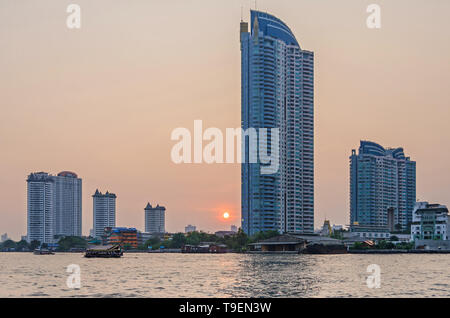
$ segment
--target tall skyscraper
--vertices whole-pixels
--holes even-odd
[[[281,166],[275,174],[260,174],[261,163],[249,163],[250,150],[248,142],[243,143],[243,152],[246,157],[241,169],[242,185],[242,229],[249,235],[260,231],[275,230],[284,233],[313,233],[314,227],[314,92],[314,52],[302,50],[294,35],[287,25],[272,15],[257,11],[251,11],[251,32],[248,31],[248,23],[242,21],[240,26],[242,82],[242,129],[278,128],[280,136],[279,162]],[[267,147],[272,148],[269,141]]]
[[[37,173],[31,173],[27,179],[27,238],[29,242],[34,241],[38,241],[41,243],[52,243],[54,239],[55,229],[55,204],[56,200],[55,191],[55,179],[47,173],[43,172],[39,172]]]
[[[33,173],[29,175],[27,180],[28,188],[28,241],[37,240],[43,243],[48,243],[54,241],[54,235],[75,236],[82,236],[82,180],[78,178],[76,174],[72,172],[64,171],[55,176],[43,172]]]
[[[104,229],[107,227],[116,227],[116,195],[107,191],[105,194],[103,194],[97,190],[93,196],[93,226],[94,234],[93,232],[95,238],[101,238],[104,234]]]
[[[368,141],[361,141],[358,155],[354,149],[350,158],[350,222],[351,226],[368,227],[379,227],[388,228],[394,222],[395,230],[404,230],[408,229],[412,220],[412,213],[416,199],[416,163],[404,154],[403,148],[392,148],[387,149],[376,143]]]
[[[152,234],[161,234],[165,233],[165,207],[157,205],[154,209],[149,202],[145,208],[145,231]]]
[[[55,182],[56,200],[55,213],[56,227],[55,234],[67,236],[82,236],[82,181],[74,172],[64,171],[59,173],[55,178],[54,176]]]

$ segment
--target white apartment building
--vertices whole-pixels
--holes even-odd
[[[77,174],[68,171],[64,171],[53,177],[55,181],[56,200],[55,205],[55,235],[72,236],[82,236],[82,179],[78,178]]]
[[[103,194],[97,190],[93,196],[93,233],[95,238],[101,238],[104,233],[105,227],[116,227],[116,194],[107,192]]]
[[[52,243],[54,240],[56,216],[55,213],[55,204],[56,200],[55,189],[55,179],[47,173],[43,172],[36,173],[31,173],[27,179],[27,238],[28,242],[34,241],[38,241],[41,243]]]
[[[64,171],[55,176],[44,172],[32,173],[28,176],[27,181],[27,240],[30,241],[36,240],[42,243],[50,243],[55,241],[55,235],[72,236],[82,236],[82,181],[74,172]]]
[[[144,210],[145,212],[145,232],[153,234],[158,234],[165,233],[165,212],[166,208],[162,206],[157,205],[154,209],[150,203],[148,203]]]

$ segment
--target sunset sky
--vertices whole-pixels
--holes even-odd
[[[182,231],[188,223],[204,231],[228,230],[231,224],[240,225],[240,164],[173,164],[169,153],[175,142],[170,140],[171,131],[179,126],[193,130],[193,120],[202,119],[204,127],[233,128],[240,127],[240,67],[239,26],[242,5],[245,20],[249,20],[249,9],[254,7],[254,1],[232,0],[136,0],[130,1],[52,0],[28,1],[0,0],[0,233],[6,232],[15,240],[26,234],[26,177],[31,172],[44,171],[55,174],[64,170],[75,171],[83,180],[83,233],[87,235],[92,227],[92,195],[96,189],[117,193],[117,225],[144,228],[144,208],[148,202],[166,206],[166,229],[171,232]],[[349,156],[361,139],[375,141],[387,147],[404,147],[406,155],[417,161],[417,199],[450,205],[450,0],[369,0],[257,0],[258,9],[274,14],[289,25],[303,49],[315,51],[315,223],[317,228],[326,218],[335,224],[349,224]],[[66,8],[71,2],[81,5],[81,29],[68,29]],[[381,29],[368,29],[366,8],[371,2],[381,5]],[[224,221],[224,211],[231,216]]]

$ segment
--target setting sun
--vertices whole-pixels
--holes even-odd
[[[224,219],[228,219],[230,216],[228,212],[224,212],[223,217]]]

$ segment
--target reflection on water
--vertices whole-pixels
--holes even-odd
[[[29,253],[0,253],[0,297],[138,297],[367,297],[450,297],[450,254],[347,255],[263,255],[229,254],[214,255],[200,254],[139,254],[127,253],[120,259],[86,259],[80,254],[33,255]],[[81,289],[71,289],[66,286],[67,275],[66,269],[69,264],[78,264],[81,269]],[[369,264],[378,264],[381,268],[381,289],[369,289],[365,282],[369,274],[366,270]]]

